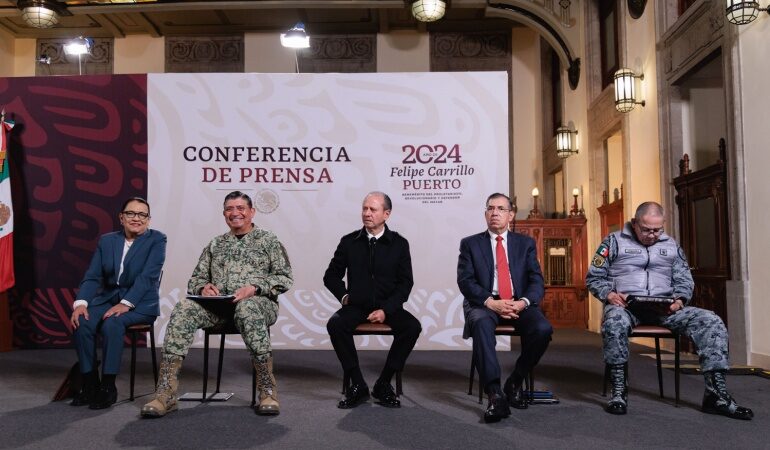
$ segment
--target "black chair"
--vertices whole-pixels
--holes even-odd
[[[680,348],[679,335],[666,328],[657,326],[642,325],[632,328],[629,338],[637,337],[654,338],[655,343],[657,370],[660,397],[664,398],[662,374],[662,365],[660,349],[660,339],[673,339],[675,348],[674,353],[675,361],[674,366],[675,388],[675,406],[679,407],[680,391]],[[605,364],[605,369],[602,395],[606,396],[608,383],[610,378],[610,368],[609,364]],[[628,385],[628,363],[625,363],[624,368],[626,382]]]
[[[129,400],[134,401],[135,374],[136,370],[136,349],[139,333],[149,333],[150,341],[150,349],[152,361],[154,381],[154,386],[157,386],[158,378],[158,369],[154,331],[154,324],[138,324],[127,327],[126,330],[128,332],[131,345],[130,381],[130,395]]]
[[[204,329],[204,357],[203,380],[202,395],[200,401],[205,403],[210,399],[207,396],[209,357],[209,336],[220,334],[220,343],[218,361],[216,389],[212,397],[220,392],[221,379],[224,354],[225,339],[227,334],[240,334],[240,332],[236,327],[234,321],[231,320],[222,325]],[[256,402],[256,370],[252,365],[252,388],[251,407],[255,406]]]
[[[367,335],[376,335],[393,336],[393,330],[389,325],[380,323],[362,323],[357,326],[353,333],[354,336]],[[398,396],[402,395],[402,384],[401,371],[396,371],[396,393]],[[344,373],[342,388],[343,395],[350,383],[350,378],[348,373]]]
[[[516,336],[520,337],[522,335],[515,328],[513,325],[497,325],[495,329],[495,336],[507,336],[512,337]],[[472,395],[474,381],[477,364],[475,350],[472,354],[469,381],[468,395]],[[529,394],[528,402],[532,403],[534,399],[534,380],[533,371],[530,371],[526,381]],[[481,380],[479,378],[479,404],[483,404],[483,388]]]

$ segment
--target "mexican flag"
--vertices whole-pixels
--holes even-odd
[[[7,144],[7,133],[15,124],[11,121],[6,121],[4,111],[0,117],[0,293],[12,287],[15,283],[13,263],[13,214],[11,196],[11,190],[9,172],[9,165],[6,158]]]

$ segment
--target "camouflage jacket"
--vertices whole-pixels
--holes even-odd
[[[636,240],[631,226],[628,222],[623,229],[609,235],[603,240],[592,259],[586,278],[587,287],[596,298],[606,304],[607,295],[613,291],[625,294],[668,296],[681,299],[685,304],[692,297],[694,282],[684,253],[673,238],[664,233],[659,236],[656,243],[646,247]]]
[[[278,295],[288,290],[294,282],[289,259],[285,249],[273,233],[254,226],[253,230],[239,239],[230,232],[216,237],[204,248],[197,265],[188,283],[188,292],[199,295],[206,283],[212,283],[224,294],[231,294],[243,286],[254,285],[257,289],[257,295],[277,301]]]

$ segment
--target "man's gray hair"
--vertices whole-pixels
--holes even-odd
[[[367,194],[365,198],[366,198],[370,196],[381,196],[383,200],[383,207],[384,211],[388,211],[392,210],[392,204],[391,200],[389,196],[383,192],[379,191],[372,191]]]
[[[655,202],[644,202],[637,207],[634,218],[638,220],[645,216],[652,216],[665,217],[665,213],[662,207],[659,203]]]

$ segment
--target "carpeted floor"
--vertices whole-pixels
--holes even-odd
[[[182,402],[179,410],[162,419],[142,420],[137,413],[150,395],[127,402],[128,378],[128,350],[124,355],[124,373],[118,377],[119,404],[101,411],[70,407],[67,403],[49,401],[76,356],[72,350],[19,350],[0,354],[0,448],[156,448],[160,449],[280,447],[284,448],[403,449],[470,448],[768,448],[770,380],[754,376],[729,376],[728,386],[739,404],[753,408],[756,419],[745,422],[700,413],[699,408],[704,383],[701,375],[682,375],[681,406],[676,408],[673,401],[673,371],[664,370],[665,399],[659,399],[654,359],[641,355],[651,350],[634,344],[630,370],[629,415],[615,417],[603,412],[601,343],[598,335],[584,331],[557,330],[554,341],[535,374],[537,389],[550,388],[562,402],[556,405],[534,405],[524,411],[514,410],[510,419],[491,425],[482,423],[483,406],[477,403],[477,395],[467,395],[470,352],[415,351],[404,373],[402,409],[388,409],[369,403],[352,410],[336,409],[342,379],[338,363],[332,351],[275,351],[276,372],[281,402],[281,416],[267,418],[256,416],[250,407],[251,371],[246,350],[227,349],[221,390],[236,394],[229,402],[215,403]],[[184,362],[179,391],[201,391],[202,351],[194,349]],[[149,355],[140,348],[137,384],[139,396],[153,391]],[[384,352],[368,351],[359,354],[367,380],[372,385],[385,358]],[[505,371],[512,369],[514,355],[501,351],[501,361]],[[209,386],[213,389],[216,368],[214,359]]]

